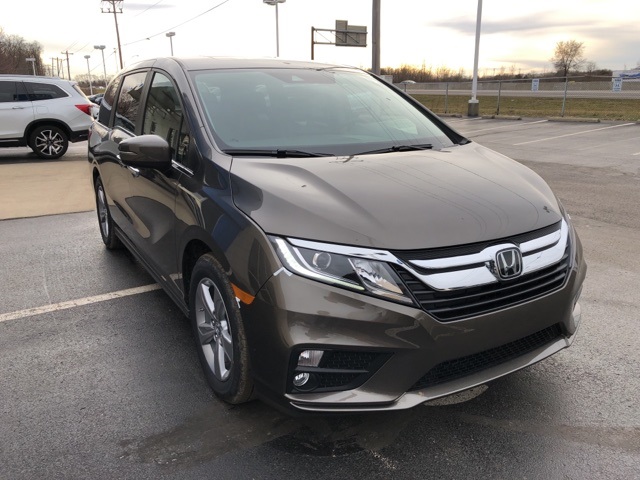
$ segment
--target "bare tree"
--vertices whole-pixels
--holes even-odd
[[[570,71],[577,70],[585,63],[584,52],[585,47],[583,42],[579,42],[575,40],[570,40],[566,41],[561,41],[556,44],[554,55],[550,60],[559,74],[566,77]]]
[[[24,38],[18,35],[7,35],[0,27],[0,73],[11,74],[32,74],[32,68],[25,58],[35,58],[35,64],[36,74],[41,75],[45,72],[41,57],[42,51],[42,46],[37,42],[26,42]]]

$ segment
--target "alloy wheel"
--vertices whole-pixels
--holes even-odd
[[[54,157],[63,151],[65,141],[60,133],[51,129],[42,129],[35,138],[34,145],[35,150],[48,157]]]
[[[229,378],[233,364],[233,339],[227,310],[219,290],[212,280],[204,277],[198,284],[195,301],[195,313],[199,344],[207,363],[216,379],[223,382]]]

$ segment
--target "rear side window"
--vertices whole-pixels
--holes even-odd
[[[105,93],[102,101],[100,105],[100,108],[98,116],[98,121],[104,125],[108,125],[110,118],[113,104],[114,104],[116,94],[121,81],[121,77],[117,77],[110,83]]]
[[[116,118],[114,123],[114,127],[120,127],[129,131],[135,134],[136,123],[142,94],[144,87],[144,83],[147,73],[145,72],[139,72],[124,77],[117,102],[116,107]]]
[[[23,82],[7,81],[0,81],[0,103],[4,103],[25,101],[29,100],[27,93],[22,83]]]
[[[43,83],[28,82],[24,82],[28,92],[30,100],[35,101],[48,100],[67,97],[69,96],[66,92],[56,85]]]

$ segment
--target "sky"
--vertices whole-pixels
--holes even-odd
[[[479,74],[491,75],[503,67],[508,71],[542,73],[552,71],[551,58],[557,42],[569,40],[584,42],[586,58],[600,68],[619,70],[640,66],[640,3],[626,0],[483,0]],[[173,30],[173,49],[176,56],[209,55],[217,56],[276,57],[276,8],[257,0],[123,0],[123,14],[117,14],[124,66],[149,57],[170,55],[170,39],[164,34]],[[470,75],[473,69],[477,7],[477,0],[450,0],[439,2],[428,0],[381,0],[380,61],[382,67],[413,65],[417,67],[463,69]],[[72,77],[79,74],[103,75],[102,53],[93,46],[103,44],[107,75],[112,75],[118,70],[114,14],[101,13],[101,0],[10,0],[3,3],[0,15],[0,26],[6,34],[18,34],[28,41],[38,41],[43,47],[43,61],[50,66],[52,57],[63,57],[61,52],[68,51]],[[278,6],[280,58],[307,60],[311,58],[311,28],[334,29],[336,20],[346,20],[351,25],[366,26],[371,33],[372,0],[288,0]],[[365,48],[315,45],[315,60],[370,68],[372,60],[371,35]],[[316,41],[334,41],[330,33],[316,32]],[[85,55],[90,55],[88,69]]]

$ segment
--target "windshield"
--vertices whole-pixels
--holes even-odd
[[[337,68],[333,69],[257,69],[197,71],[191,73],[206,120],[221,149],[230,153],[251,154],[252,150],[263,152],[276,151],[280,152],[293,151],[322,155],[350,155],[380,151],[413,145],[427,145],[435,149],[453,146],[452,140],[422,112],[409,103],[395,91],[362,71]]]

